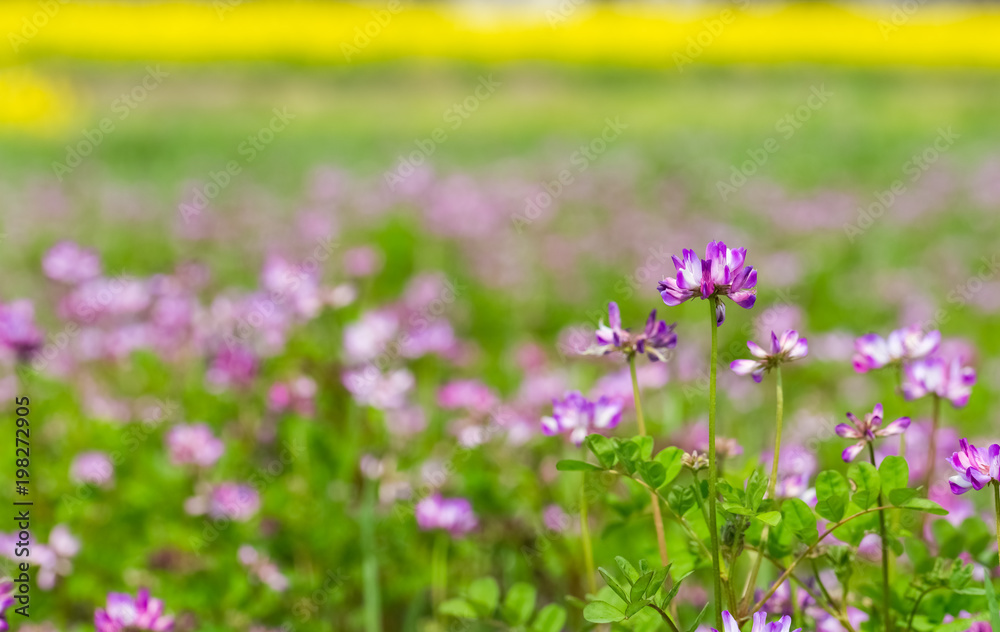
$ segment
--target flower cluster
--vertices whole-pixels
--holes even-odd
[[[721,240],[708,243],[704,260],[700,259],[693,250],[683,249],[683,258],[673,257],[677,277],[667,277],[659,283],[658,290],[664,303],[669,306],[675,306],[694,298],[705,299],[727,297],[745,309],[752,308],[756,300],[757,271],[751,266],[745,266],[746,248],[730,249]],[[717,326],[721,326],[725,318],[725,305],[719,300],[716,315]]]
[[[886,437],[902,434],[910,426],[911,420],[907,417],[901,417],[882,427],[884,415],[883,407],[880,402],[873,409],[872,413],[866,414],[863,420],[859,420],[852,412],[845,414],[852,424],[839,424],[836,428],[836,433],[843,438],[858,439],[856,443],[843,451],[842,457],[845,462],[850,462],[860,454],[866,446],[874,442],[877,437]]]
[[[174,617],[164,615],[164,605],[162,601],[155,598],[151,598],[148,590],[144,588],[139,590],[135,598],[128,594],[122,593],[109,593],[107,597],[107,604],[106,609],[97,609],[94,618],[96,632],[124,632],[136,630],[150,630],[158,632],[168,632],[174,630]]]
[[[750,632],[790,632],[791,628],[791,617],[786,615],[774,622],[767,623],[767,613],[762,611],[754,614],[752,618],[752,627]],[[722,615],[724,628],[722,632],[741,632],[736,620],[728,611],[724,611]],[[794,632],[801,632],[801,628],[797,628]],[[713,628],[714,632],[720,632],[718,631]]]
[[[956,407],[965,407],[971,395],[972,388],[976,381],[976,371],[971,367],[964,365],[961,358],[928,357],[908,364],[905,369],[905,376],[902,387],[903,393],[907,400],[915,400],[930,394],[949,401]]]
[[[586,349],[584,353],[594,355],[606,355],[617,351],[630,358],[637,354],[646,354],[651,361],[666,361],[667,357],[665,352],[676,347],[677,337],[674,331],[676,324],[667,325],[665,321],[656,319],[656,309],[651,312],[642,333],[634,334],[622,327],[621,315],[617,303],[611,302],[608,307],[609,315],[609,324],[605,326],[602,319],[595,334],[596,344]]]
[[[784,363],[802,359],[808,354],[808,342],[806,338],[800,338],[796,330],[787,330],[778,337],[772,330],[771,337],[770,351],[765,350],[752,341],[747,341],[747,345],[756,360],[742,359],[733,361],[730,368],[739,375],[752,375],[755,382],[760,383],[766,373]]]
[[[853,357],[854,368],[859,373],[863,373],[895,364],[918,360],[935,352],[940,344],[941,336],[939,331],[924,332],[918,325],[892,331],[886,339],[874,333],[862,336],[855,341],[855,353]]]
[[[949,462],[957,474],[949,479],[951,489],[954,494],[963,494],[971,489],[980,490],[990,483],[1000,484],[1000,444],[993,444],[987,449],[976,448],[963,438],[960,442],[960,451],[954,453]]]
[[[474,512],[470,501],[464,498],[444,498],[437,492],[419,501],[415,508],[415,515],[418,526],[423,530],[445,530],[453,537],[461,537],[475,530],[479,526],[478,518]]]
[[[543,432],[548,435],[568,434],[571,442],[580,446],[589,434],[614,428],[620,422],[623,409],[622,401],[607,396],[603,396],[594,401],[589,400],[576,390],[565,395],[563,399],[553,401],[553,415],[542,419],[541,426]]]

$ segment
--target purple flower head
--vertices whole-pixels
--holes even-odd
[[[257,374],[258,366],[257,356],[247,347],[237,344],[230,345],[226,344],[215,355],[206,374],[207,381],[214,385],[224,387],[245,387],[250,385]]]
[[[486,385],[476,379],[464,379],[449,382],[439,389],[437,398],[439,406],[445,409],[464,409],[475,412],[486,413],[496,406],[499,400],[495,393]]]
[[[101,263],[97,254],[93,251],[82,247],[71,241],[61,241],[48,250],[42,260],[42,266],[45,276],[52,280],[73,285],[98,277],[101,273]]]
[[[860,454],[867,444],[875,442],[876,437],[885,437],[902,434],[910,425],[911,421],[908,417],[901,417],[881,428],[884,416],[882,404],[880,403],[875,405],[872,413],[865,415],[864,420],[860,420],[852,413],[845,414],[852,424],[839,424],[835,430],[840,437],[851,439],[858,439],[857,443],[844,450],[842,457],[845,462],[850,462]]]
[[[976,380],[976,370],[969,366],[965,366],[960,358],[945,359],[938,357],[930,357],[910,363],[906,366],[902,388],[904,396],[907,400],[918,399],[930,394],[950,401],[954,407],[963,407],[967,404]]]
[[[202,467],[210,467],[219,459],[224,451],[224,445],[222,441],[214,436],[210,427],[202,423],[189,425],[181,424],[176,425],[169,430],[166,436],[166,440],[171,462],[175,465],[193,464]]]
[[[762,611],[753,615],[751,632],[790,632],[791,628],[791,617],[787,616],[782,617],[776,621],[771,623],[766,623],[767,613]],[[727,610],[722,613],[723,624],[724,626],[723,632],[741,632],[739,627],[734,617]],[[795,632],[801,632],[801,628],[795,630]],[[718,631],[713,628],[714,632],[720,632]]]
[[[966,438],[959,441],[961,450],[952,455],[949,462],[957,474],[949,479],[951,489],[954,494],[963,494],[971,489],[980,490],[988,484],[1000,482],[1000,444],[993,444],[987,449],[979,449],[969,443]]]
[[[730,368],[739,375],[752,375],[755,382],[760,383],[767,372],[783,363],[794,361],[805,357],[808,353],[808,339],[800,338],[796,330],[787,330],[779,338],[772,330],[770,351],[765,350],[752,341],[748,341],[747,345],[756,360],[742,359],[733,361]]]
[[[111,460],[106,453],[99,451],[86,451],[78,454],[70,464],[70,478],[79,484],[92,484],[103,487],[109,487],[113,484],[114,476],[114,468]]]
[[[603,396],[595,401],[590,401],[577,391],[569,392],[562,400],[553,400],[553,416],[542,418],[542,432],[547,435],[568,434],[571,441],[576,445],[581,445],[586,437],[593,432],[614,428],[620,421],[623,408],[622,403],[617,399]]]
[[[5,581],[0,584],[0,632],[4,632],[9,630],[9,625],[6,619],[5,611],[15,603],[13,582]]]
[[[415,507],[415,514],[418,525],[422,530],[443,529],[455,537],[461,537],[474,530],[478,527],[478,519],[472,508],[470,501],[463,498],[443,498],[438,492],[421,500]]]
[[[19,360],[23,362],[29,360],[33,354],[41,348],[44,342],[44,336],[34,321],[34,308],[30,301],[23,299],[14,301],[6,305],[0,305],[0,343],[15,352]]]
[[[163,615],[164,605],[161,600],[150,597],[147,588],[139,589],[137,596],[133,599],[130,595],[122,593],[108,593],[106,609],[97,609],[95,613],[95,619],[96,632],[122,632],[134,630],[151,630],[161,632],[172,631],[174,624],[173,617]]]
[[[643,331],[638,334],[633,334],[627,329],[622,328],[619,307],[615,302],[609,302],[609,326],[601,321],[595,335],[596,343],[584,351],[585,354],[596,355],[606,355],[616,351],[622,352],[626,357],[630,358],[637,353],[647,355],[651,361],[667,361],[665,351],[674,348],[677,342],[677,337],[674,331],[676,324],[667,325],[665,321],[656,319],[656,309],[650,313]]]
[[[892,331],[886,340],[876,334],[868,334],[855,339],[855,353],[853,357],[853,364],[856,371],[862,373],[894,364],[922,359],[937,350],[941,341],[940,331],[924,332],[918,324]]]
[[[817,460],[815,454],[809,449],[800,445],[791,444],[782,447],[780,453],[778,475],[776,483],[776,496],[780,498],[800,498],[807,492],[811,478],[817,469]],[[773,451],[761,455],[762,462],[766,464],[771,462],[773,455]]]
[[[706,299],[726,296],[745,309],[753,308],[756,298],[757,271],[751,266],[745,266],[746,248],[730,249],[721,241],[708,243],[704,260],[699,259],[693,250],[683,249],[683,259],[674,256],[673,260],[677,273],[676,277],[667,277],[659,283],[658,289],[665,304],[675,306],[694,298]],[[717,311],[717,326],[721,326],[725,318],[725,307],[720,300]]]
[[[229,518],[236,521],[243,522],[247,521],[257,513],[260,507],[260,497],[256,489],[248,485],[229,482],[224,482],[215,486],[211,494],[208,514],[214,518]]]

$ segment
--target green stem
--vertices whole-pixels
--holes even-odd
[[[890,619],[890,593],[888,544],[886,524],[884,511],[879,511],[879,523],[882,560],[881,558],[883,591],[882,607],[883,615],[883,626],[886,632],[892,632],[893,623]],[[873,442],[868,442],[870,460],[873,467],[877,467],[876,459],[873,444]],[[881,492],[880,491],[878,501],[879,506],[884,503]]]
[[[655,496],[651,493],[651,501],[658,547],[662,566],[666,566],[669,562],[665,536],[663,519],[660,507]],[[635,363],[635,354],[629,355],[629,363],[638,428],[641,436],[646,436],[646,431],[641,403]]]
[[[380,591],[378,575],[378,561],[375,549],[375,542],[374,511],[377,500],[377,481],[367,480],[365,486],[360,518],[360,531],[361,547],[363,551],[363,587],[364,619],[366,632],[380,632],[382,628]]]
[[[597,591],[592,545],[588,519],[588,509],[586,491],[586,473],[582,473],[582,477],[580,493],[580,521],[581,535],[588,589],[590,593],[596,595]]]
[[[709,526],[712,544],[713,583],[715,602],[715,612],[716,626],[720,631],[723,627],[722,618],[722,595],[720,553],[717,519],[717,487],[718,469],[716,457],[716,400],[717,348],[717,297],[712,297],[709,301],[711,336],[710,372],[709,393]]]
[[[447,533],[443,531],[437,534],[432,551],[431,573],[432,601],[435,613],[437,613],[440,606],[445,600],[447,592],[447,561],[449,541]]]
[[[996,512],[996,519],[998,552],[1000,549],[1000,482],[994,481],[995,502]],[[986,581],[990,581],[989,576]]]
[[[933,395],[932,429],[928,444],[928,448],[926,486],[928,490],[933,481],[936,457],[936,442],[940,420],[941,398],[937,395]]]

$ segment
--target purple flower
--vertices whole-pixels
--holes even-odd
[[[199,485],[197,495],[187,499],[185,503],[185,511],[192,515],[202,515],[206,514],[215,519],[224,518],[240,522],[249,521],[260,509],[260,496],[256,489],[249,485],[226,481],[214,485],[206,484]]]
[[[987,449],[980,449],[970,444],[967,439],[962,438],[960,442],[961,451],[954,453],[948,461],[957,473],[949,479],[951,490],[954,494],[963,494],[971,489],[982,490],[987,484],[1000,482],[1000,444],[993,444]]]
[[[918,324],[895,330],[885,339],[876,334],[868,334],[855,339],[855,353],[853,357],[854,368],[859,374],[901,362],[907,362],[924,358],[937,350],[941,340],[940,331],[924,332]]]
[[[13,582],[5,581],[0,584],[0,632],[6,632],[9,628],[9,624],[6,618],[5,611],[15,603]]]
[[[453,380],[440,388],[437,395],[438,405],[445,409],[463,409],[483,413],[487,412],[497,405],[498,399],[495,393],[486,385],[476,379]]]
[[[256,355],[248,348],[239,344],[226,344],[215,355],[206,374],[207,381],[211,384],[223,387],[245,387],[250,385],[257,373],[258,367],[258,361]]]
[[[284,413],[291,410],[304,417],[315,417],[315,399],[317,391],[317,386],[314,380],[307,376],[299,376],[286,383],[278,382],[272,385],[268,392],[267,399],[269,410],[279,413]]]
[[[267,556],[260,553],[252,546],[245,544],[238,549],[237,556],[239,561],[253,577],[277,592],[284,592],[289,587],[289,580]]]
[[[396,369],[384,375],[371,365],[362,369],[346,371],[342,374],[342,382],[347,389],[359,404],[382,410],[389,410],[401,408],[406,405],[406,397],[415,384],[415,379],[412,373],[406,369]]]
[[[766,623],[767,613],[762,611],[753,615],[752,627],[750,632],[790,632],[791,626],[791,617],[785,616],[774,622],[770,623]],[[724,628],[723,632],[741,632],[734,617],[727,610],[722,613]],[[801,632],[801,628],[795,630],[795,632]],[[713,628],[714,632],[720,632],[718,631]]]
[[[70,464],[70,476],[77,484],[92,484],[103,487],[108,487],[113,484],[114,470],[113,464],[106,453],[98,451],[89,451],[78,454]]]
[[[150,630],[162,632],[173,630],[173,617],[163,615],[164,605],[161,600],[150,597],[147,589],[143,588],[139,590],[135,600],[130,595],[122,593],[109,593],[107,597],[107,605],[106,609],[97,608],[94,619],[97,632],[123,632],[127,630]]]
[[[438,492],[421,500],[415,507],[415,514],[418,525],[422,530],[442,529],[448,532],[454,537],[461,537],[474,530],[478,527],[478,519],[472,508],[470,501],[463,498],[443,498]]]
[[[200,423],[190,425],[180,424],[176,425],[169,430],[166,436],[166,441],[172,463],[176,465],[191,464],[203,467],[210,467],[219,459],[224,451],[224,445],[222,441],[215,437],[208,425]]]
[[[42,266],[45,276],[52,280],[72,285],[98,277],[101,273],[101,263],[99,257],[94,251],[86,249],[71,241],[61,241],[48,250],[42,260]]]
[[[609,302],[609,325],[604,325],[602,319],[595,335],[596,343],[583,352],[592,355],[606,355],[619,350],[629,359],[637,353],[647,355],[651,361],[666,361],[666,350],[674,348],[678,342],[674,330],[677,324],[667,325],[665,321],[656,319],[656,309],[650,313],[643,331],[638,334],[633,334],[627,329],[622,328],[619,306],[614,302]]]
[[[800,338],[796,330],[787,330],[779,338],[772,330],[770,352],[766,351],[751,340],[746,343],[756,360],[742,359],[733,361],[730,368],[739,375],[752,375],[755,382],[760,383],[767,372],[783,363],[797,360],[805,357],[808,353],[808,339]]]
[[[972,388],[976,381],[976,370],[964,365],[961,359],[955,358],[948,360],[938,357],[930,357],[906,365],[902,389],[906,400],[918,399],[930,394],[950,401],[954,407],[964,407],[968,402]]]
[[[909,426],[911,422],[908,417],[901,417],[890,423],[883,428],[881,426],[884,414],[882,404],[880,403],[875,405],[872,413],[865,415],[864,420],[860,420],[849,411],[846,415],[852,424],[839,424],[835,429],[837,434],[843,438],[858,439],[857,443],[844,450],[842,457],[845,462],[850,462],[860,454],[867,444],[874,442],[877,437],[885,437],[902,434]]]
[[[24,299],[14,301],[6,305],[0,305],[0,343],[14,351],[22,362],[30,359],[33,354],[41,348],[44,342],[44,336],[34,321],[34,308],[30,301]]]
[[[570,440],[576,445],[581,445],[586,437],[593,432],[613,428],[618,424],[621,418],[623,407],[619,400],[604,396],[595,401],[590,401],[577,391],[569,392],[562,400],[553,400],[553,415],[542,419],[541,426],[544,434],[549,435],[569,433]]]
[[[565,531],[570,527],[572,520],[568,514],[557,504],[550,504],[544,509],[543,516],[543,522],[548,530],[558,533]]]
[[[776,496],[780,498],[802,497],[808,491],[810,479],[817,469],[817,460],[815,454],[810,450],[803,446],[791,444],[782,447],[780,453],[778,475],[776,483]],[[770,463],[773,456],[773,451],[761,455],[762,463]]]
[[[677,277],[667,277],[659,283],[658,289],[665,304],[675,306],[694,298],[708,299],[714,297],[727,296],[742,308],[753,308],[756,298],[757,273],[752,266],[745,266],[746,248],[730,249],[721,241],[708,243],[704,260],[699,259],[693,250],[683,249],[683,260],[674,255],[673,260],[677,273]],[[717,311],[717,326],[721,326],[725,318],[725,307],[720,300]]]

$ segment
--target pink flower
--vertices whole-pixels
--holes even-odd
[[[34,322],[34,309],[32,303],[24,298],[5,305],[0,305],[0,343],[15,352],[21,362],[29,360],[44,344],[44,335]]]
[[[103,487],[109,487],[113,485],[114,469],[112,462],[106,453],[98,451],[81,452],[72,460],[70,467],[70,476],[77,484],[92,484]]]
[[[283,592],[289,587],[289,580],[268,557],[259,553],[254,547],[244,544],[238,550],[238,558],[240,562],[253,576],[276,592]]]
[[[892,331],[886,340],[875,334],[868,334],[855,340],[855,353],[853,359],[854,368],[859,373],[864,373],[874,369],[879,369],[892,364],[917,360],[925,357],[937,350],[941,340],[940,331],[924,332],[918,324]]]
[[[315,381],[306,376],[301,376],[288,382],[279,382],[272,385],[268,392],[268,408],[274,412],[281,413],[292,411],[304,417],[313,417],[315,413],[315,400],[317,389]]]
[[[201,467],[210,467],[220,458],[224,451],[224,443],[214,436],[210,427],[203,423],[189,425],[179,424],[171,428],[166,435],[166,439],[171,461],[174,465],[192,464]]]
[[[808,353],[808,339],[800,338],[796,330],[787,330],[779,338],[772,330],[770,352],[766,351],[752,341],[747,342],[748,347],[757,360],[740,359],[732,362],[730,369],[738,375],[752,375],[755,382],[760,383],[766,373],[783,363],[794,361],[805,357]]]
[[[399,369],[383,374],[373,367],[369,366],[364,369],[349,371],[345,371],[342,375],[342,382],[358,404],[369,406],[382,410],[391,410],[404,407],[407,402],[407,395],[415,385],[415,379],[412,373],[406,369]]]
[[[676,277],[668,277],[659,282],[658,289],[665,304],[669,306],[675,306],[694,298],[706,299],[726,296],[745,309],[753,308],[756,298],[757,271],[751,266],[745,266],[746,248],[730,249],[721,241],[708,243],[704,260],[698,258],[693,250],[683,249],[683,259],[674,256],[673,260],[677,273]],[[719,301],[716,316],[717,326],[721,326],[725,318],[725,305]]]
[[[752,627],[750,632],[789,632],[791,628],[791,617],[786,615],[782,617],[777,621],[770,623],[766,623],[767,613],[762,611],[754,614],[752,618]],[[723,632],[741,632],[739,627],[734,617],[727,610],[722,613],[723,624],[724,626]],[[795,630],[795,632],[801,632],[801,628]],[[714,632],[718,631],[713,628]]]
[[[421,500],[415,507],[415,514],[418,525],[422,530],[442,529],[449,532],[453,537],[460,537],[478,528],[478,519],[472,509],[471,503],[467,499],[461,498],[443,498],[438,492]]]
[[[930,394],[950,401],[954,407],[963,407],[967,404],[976,380],[976,370],[964,365],[961,359],[955,358],[947,360],[936,356],[913,362],[906,366],[902,389],[906,400],[918,399]]]
[[[151,630],[160,632],[171,631],[174,625],[173,617],[163,615],[164,605],[161,600],[150,597],[147,588],[139,589],[137,596],[134,600],[130,595],[122,593],[108,593],[106,609],[97,609],[95,613],[95,619],[96,632],[122,632],[134,630]]]
[[[463,409],[482,413],[489,412],[498,402],[498,397],[490,388],[478,380],[470,379],[450,381],[438,390],[438,404],[444,409]]]
[[[52,280],[72,285],[98,277],[101,273],[101,262],[96,252],[86,249],[71,241],[61,241],[48,250],[42,260],[42,266],[45,276]]]
[[[907,416],[899,418],[885,426],[881,427],[883,420],[883,408],[881,403],[875,405],[872,413],[866,415],[864,420],[858,420],[853,413],[848,412],[847,417],[853,424],[839,424],[835,429],[837,434],[843,438],[858,439],[857,443],[844,450],[842,457],[845,462],[849,462],[858,456],[865,446],[875,441],[876,437],[887,437],[902,434],[910,426],[910,420]]]
[[[359,246],[348,250],[344,253],[343,258],[344,268],[347,275],[354,277],[365,277],[370,276],[378,272],[382,264],[381,256],[378,250],[369,246]]]
[[[211,384],[223,387],[248,387],[253,381],[258,371],[258,361],[256,356],[248,347],[238,344],[226,344],[215,355],[206,374],[207,381]]]
[[[949,461],[957,474],[949,479],[952,492],[956,494],[963,494],[971,489],[980,490],[990,483],[1000,483],[1000,444],[993,444],[987,449],[979,449],[963,438],[960,442],[960,451],[953,454]]]
[[[675,347],[677,343],[677,336],[674,332],[675,324],[667,325],[665,321],[656,319],[656,309],[650,313],[643,331],[634,335],[627,329],[622,328],[620,312],[617,303],[611,301],[608,306],[609,312],[609,325],[604,325],[603,320],[599,322],[599,326],[595,334],[596,343],[584,352],[591,355],[605,355],[617,351],[631,359],[635,354],[647,354],[651,361],[667,361],[666,351]]]
[[[569,392],[562,400],[553,400],[553,416],[542,418],[541,425],[543,433],[547,435],[568,434],[573,445],[581,445],[587,436],[595,432],[614,428],[620,421],[623,409],[622,403],[618,400],[604,396],[594,401],[588,400],[577,391]]]

